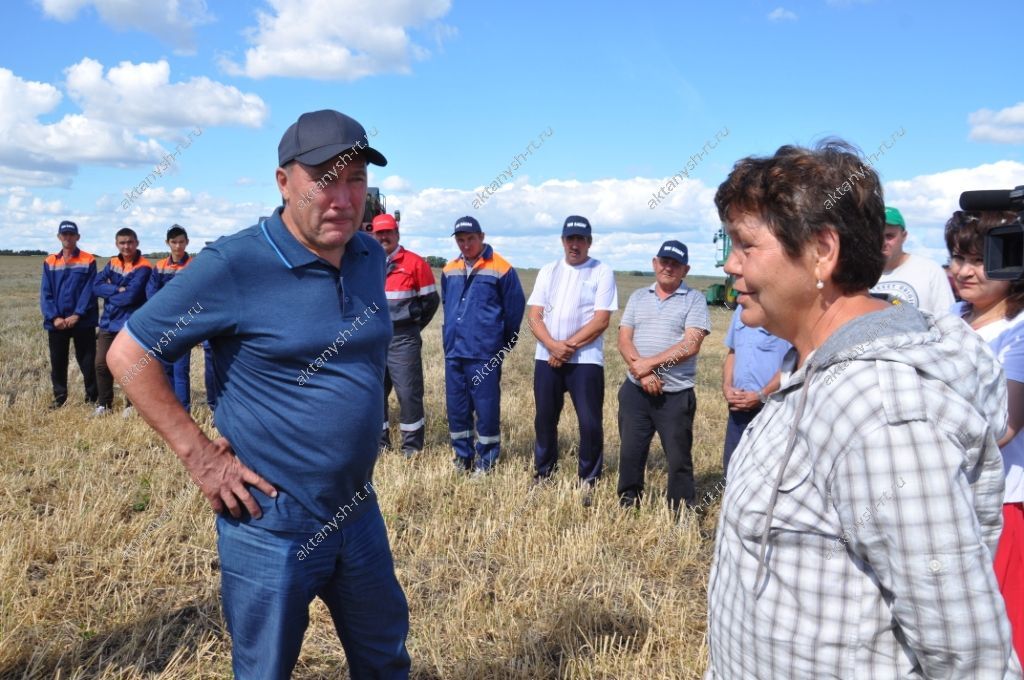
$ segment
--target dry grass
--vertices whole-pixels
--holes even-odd
[[[563,466],[550,485],[528,492],[532,458],[532,340],[526,340],[503,365],[503,455],[496,473],[480,481],[452,475],[444,409],[440,319],[425,334],[428,418],[427,449],[415,462],[390,453],[378,462],[375,482],[389,529],[399,577],[410,601],[413,678],[698,678],[704,670],[706,587],[717,501],[703,518],[674,525],[659,496],[665,488],[664,456],[656,442],[647,474],[651,493],[639,511],[620,511],[614,493],[617,465],[616,393],[625,371],[614,345],[618,314],[606,336],[605,473],[591,508],[583,508],[575,489],[575,417],[568,403],[561,424]],[[69,406],[51,414],[48,357],[38,309],[39,258],[1,257],[0,262],[0,489],[0,678],[230,678],[230,641],[220,614],[218,566],[212,513],[170,452],[140,418],[88,420],[77,367],[71,370]],[[700,495],[718,483],[726,412],[719,389],[727,311],[713,310],[714,331],[701,351],[694,453]],[[345,677],[344,656],[322,603],[316,602],[295,678]],[[193,402],[203,404],[201,352],[193,353]],[[620,306],[647,279],[619,275]],[[196,417],[207,430],[213,429],[207,408],[196,406]],[[536,272],[522,276],[529,291]]]

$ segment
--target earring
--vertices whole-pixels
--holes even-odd
[[[817,280],[816,286],[815,286],[817,290],[821,290],[824,288],[824,284],[822,280],[818,279],[820,280]]]

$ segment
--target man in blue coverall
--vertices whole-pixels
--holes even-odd
[[[187,230],[175,223],[166,233],[166,243],[171,251],[169,256],[157,262],[146,288],[147,299],[151,298],[172,280],[182,270],[191,262],[191,257],[186,251],[189,242]],[[162,361],[164,369],[177,397],[186,411],[190,411],[191,402],[190,375],[190,353],[186,353],[178,360],[172,363]]]
[[[446,264],[442,273],[442,301],[444,306],[443,343],[444,347],[447,412],[456,469],[485,474],[496,464],[500,451],[500,388],[501,364],[516,345],[525,308],[525,296],[516,270],[484,241],[485,236],[476,218],[467,216],[457,219],[453,233],[461,254]]]
[[[116,233],[115,242],[118,252],[95,277],[93,288],[96,297],[105,300],[99,322],[95,368],[98,391],[98,403],[93,416],[103,416],[112,410],[114,378],[107,362],[107,354],[114,340],[132,314],[146,302],[146,287],[152,272],[152,265],[138,250],[139,241],[135,231],[126,227]],[[122,413],[123,418],[132,415],[132,405],[129,398]]]
[[[95,371],[96,333],[98,310],[93,288],[97,265],[93,255],[76,247],[80,236],[76,222],[65,220],[59,224],[58,237],[63,249],[44,260],[40,292],[40,302],[44,326],[47,331],[51,366],[51,379],[54,398],[50,408],[58,408],[64,405],[68,396],[67,377],[70,343],[74,342],[76,359],[83,376],[87,403],[95,403],[98,396]]]

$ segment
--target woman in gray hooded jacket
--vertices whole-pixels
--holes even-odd
[[[984,343],[956,317],[934,318],[911,307],[872,297],[868,291],[882,272],[883,197],[878,175],[843,141],[827,141],[813,150],[785,145],[771,157],[741,159],[716,194],[716,205],[734,244],[725,268],[735,279],[744,324],[761,327],[794,345],[782,366],[782,385],[744,434],[730,465],[709,586],[709,678],[834,678],[863,680],[905,678],[1021,678],[992,564],[1001,525],[1003,470],[997,441],[1006,426],[1006,389],[1001,369]]]

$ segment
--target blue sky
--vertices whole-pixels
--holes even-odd
[[[372,143],[390,159],[387,168],[372,168],[371,184],[383,187],[390,209],[402,209],[402,243],[424,255],[454,255],[451,226],[460,215],[475,214],[497,250],[521,267],[536,267],[558,256],[560,224],[569,213],[587,215],[596,229],[592,254],[619,269],[646,269],[659,242],[675,237],[689,244],[694,273],[714,274],[714,191],[737,159],[837,134],[870,153],[902,131],[877,163],[889,203],[905,211],[913,251],[944,261],[941,229],[962,190],[1024,185],[1024,93],[1014,83],[1015,30],[1024,24],[1024,3],[820,2],[623,3],[472,3],[441,0],[204,2],[200,0],[10,0],[0,10],[7,33],[0,47],[0,247],[56,249],[56,226],[62,218],[80,223],[83,248],[105,256],[114,253],[113,233],[124,225],[138,230],[145,251],[162,249],[163,233],[174,222],[187,226],[195,244],[246,227],[280,203],[273,180],[279,136],[303,112],[327,107],[342,110],[379,132]],[[125,211],[120,201],[169,153],[181,148],[176,163]],[[473,200],[538,138],[541,143],[496,195],[474,210]],[[706,147],[687,180],[651,209],[650,196]]]

